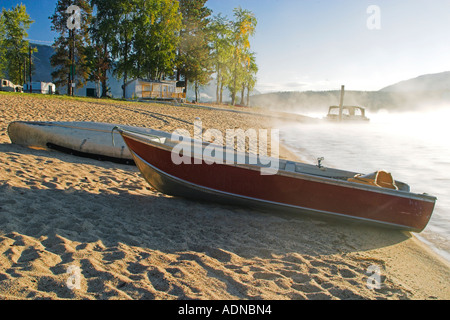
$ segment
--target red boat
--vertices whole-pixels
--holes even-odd
[[[270,175],[262,175],[261,170],[264,166],[260,164],[212,163],[202,156],[190,155],[192,159],[191,164],[176,164],[172,159],[172,151],[179,142],[167,138],[167,133],[162,134],[160,139],[117,128],[132,154],[139,169],[148,183],[161,192],[169,195],[224,202],[228,204],[248,205],[278,210],[285,210],[321,216],[344,218],[415,232],[421,232],[428,224],[435,206],[436,198],[427,194],[416,194],[411,192],[407,184],[393,180],[391,175],[383,171],[364,176],[357,173],[318,166],[279,159],[278,173]],[[239,153],[233,150],[236,156]],[[202,148],[208,146],[204,143]]]

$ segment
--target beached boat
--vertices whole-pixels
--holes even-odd
[[[121,163],[133,164],[133,158],[125,144],[116,131],[115,143],[113,146],[111,132],[117,124],[94,122],[55,122],[39,121],[35,122],[21,121],[14,121],[9,124],[7,130],[9,136],[12,143],[36,149],[48,149],[55,150],[79,156]],[[148,128],[125,126],[122,127],[137,133],[150,134],[155,133],[161,135],[162,133]]]
[[[260,174],[268,162],[258,160],[258,164],[249,164],[250,155],[245,153],[245,163],[218,163],[195,151],[195,142],[185,142],[192,145],[192,153],[183,154],[184,159],[189,161],[181,163],[174,162],[172,157],[175,147],[179,153],[180,140],[167,139],[167,134],[158,140],[154,135],[150,137],[122,129],[116,128],[129,148],[137,166],[148,183],[158,190],[169,195],[223,202],[228,204],[249,205],[272,210],[284,210],[302,213],[308,213],[314,216],[346,218],[356,221],[367,222],[417,232],[423,231],[428,222],[434,209],[436,198],[430,195],[412,193],[409,186],[403,182],[395,181],[389,173],[382,171],[367,176],[352,172],[323,167],[320,163],[316,166],[292,161],[279,160],[277,173],[267,175]],[[240,152],[223,148],[224,153],[233,152],[237,160]],[[209,144],[203,143],[201,150],[205,150]]]

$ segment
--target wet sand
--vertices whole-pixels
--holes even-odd
[[[195,118],[201,118],[204,127],[222,130],[238,128],[268,129],[274,126],[271,117],[191,107],[178,107],[170,105],[52,97],[0,93],[0,299],[284,299],[450,299],[450,267],[447,263],[409,233],[340,222],[320,220],[274,212],[263,212],[166,196],[153,189],[144,181],[136,167],[77,157],[53,151],[31,149],[11,144],[6,130],[9,123],[16,120],[31,121],[97,121],[149,127],[170,132],[179,128],[192,130]],[[381,282],[380,288],[368,288],[374,275],[369,270],[380,270]],[[284,148],[280,150],[282,157],[294,159],[294,155]],[[80,287],[70,289],[67,281]]]

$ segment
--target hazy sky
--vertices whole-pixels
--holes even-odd
[[[252,49],[256,52],[259,69],[257,89],[262,92],[278,91],[332,90],[339,89],[342,84],[349,90],[378,90],[396,82],[416,77],[423,74],[436,73],[450,70],[450,0],[444,0],[305,0],[209,0],[206,5],[212,9],[214,15],[222,13],[232,19],[233,8],[240,6],[254,12],[258,20],[257,32],[252,41]],[[9,8],[21,2],[27,6],[27,10],[35,22],[29,30],[29,39],[53,42],[54,36],[51,31],[49,17],[54,11],[56,0],[0,0],[1,7]],[[367,11],[371,5],[379,9],[379,15],[373,10]]]

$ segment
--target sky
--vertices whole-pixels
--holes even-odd
[[[221,13],[231,19],[233,18],[233,9],[239,6],[254,13],[258,21],[256,33],[251,42],[252,49],[255,53],[259,69],[256,89],[261,93],[282,91],[339,90],[342,84],[349,90],[376,91],[395,83],[422,75],[450,71],[450,0],[257,0],[209,0],[206,4],[213,12],[213,16]],[[31,17],[35,22],[29,30],[29,39],[40,41],[36,43],[52,44],[55,34],[51,32],[49,16],[54,12],[56,0],[0,0],[0,6],[8,9],[19,3],[25,4]]]

